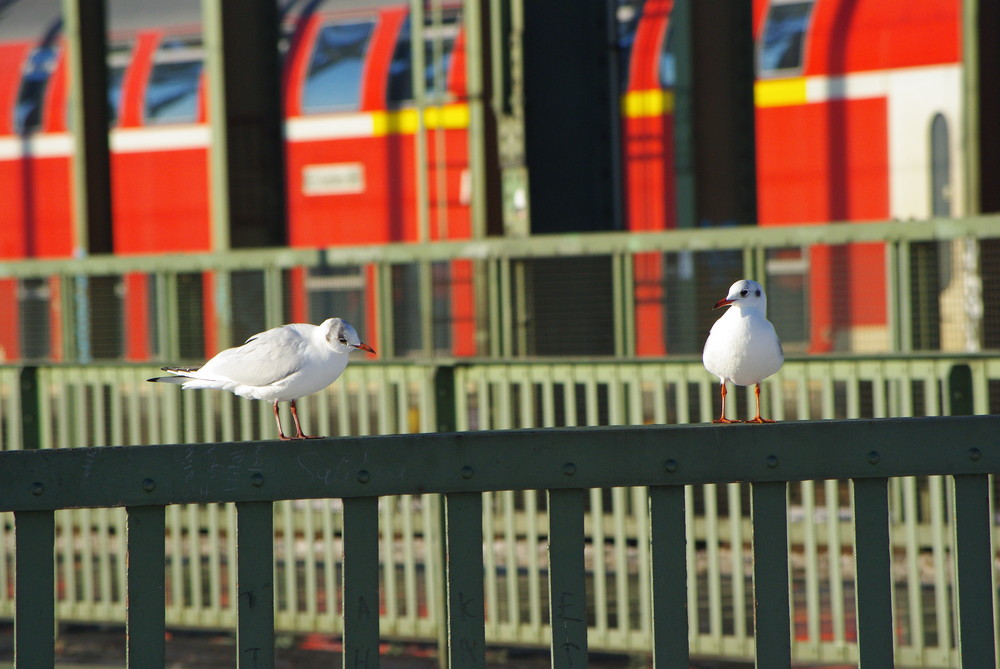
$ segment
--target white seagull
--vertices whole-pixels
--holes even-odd
[[[726,382],[744,386],[755,385],[756,416],[747,422],[765,423],[774,421],[762,418],[760,414],[760,382],[778,371],[783,363],[783,352],[780,341],[773,326],[766,318],[766,296],[760,284],[752,280],[739,280],[732,285],[726,298],[719,300],[713,307],[717,309],[726,306],[731,307],[712,327],[704,348],[703,361],[705,368],[721,380],[722,411],[719,419],[712,422],[721,423],[741,422],[725,418]]]
[[[303,434],[296,411],[296,400],[325,388],[334,382],[346,368],[350,351],[357,349],[375,354],[371,347],[361,342],[354,328],[340,318],[331,318],[318,325],[296,323],[280,326],[252,336],[243,345],[223,350],[200,367],[162,367],[163,371],[170,372],[173,376],[152,378],[147,381],[181,384],[183,389],[220,389],[248,398],[272,402],[280,440],[313,438]],[[296,429],[295,437],[286,437],[282,430],[278,409],[280,401],[288,401]]]

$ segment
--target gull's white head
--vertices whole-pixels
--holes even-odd
[[[714,305],[715,309],[730,305],[742,309],[756,309],[762,313],[766,313],[766,296],[760,284],[753,280],[746,279],[735,282],[730,288],[727,297],[719,301]]]
[[[339,318],[329,318],[319,326],[326,340],[335,351],[345,354],[357,349],[365,351],[371,354],[375,354],[374,349],[362,342],[353,326]]]

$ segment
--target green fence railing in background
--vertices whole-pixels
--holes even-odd
[[[706,422],[716,415],[717,383],[696,360],[532,362],[387,363],[357,360],[331,389],[300,401],[300,415],[312,431],[334,437],[462,430]],[[60,365],[32,368],[0,367],[0,410],[4,451],[37,444],[43,448],[268,440],[274,437],[269,405],[220,393],[182,391],[145,382],[155,365]],[[770,414],[784,421],[987,413],[1000,386],[1000,358],[981,356],[790,358],[780,373],[765,383],[762,397]],[[954,666],[953,533],[949,478],[924,476],[895,478],[888,484],[899,665]],[[845,481],[790,482],[788,528],[795,657],[799,661],[848,662],[858,655],[851,619],[856,594],[849,557],[853,542],[850,488]],[[753,655],[752,603],[746,548],[751,536],[749,487],[729,482],[686,487],[689,631],[692,654],[748,659]],[[587,578],[593,593],[589,644],[592,649],[625,652],[648,647],[653,612],[647,601],[651,554],[641,548],[650,536],[643,514],[650,496],[644,487],[593,489],[586,496]],[[484,498],[486,638],[496,644],[545,644],[547,505],[540,491],[488,491]],[[435,640],[443,622],[444,605],[440,598],[443,540],[438,495],[383,496],[378,506],[381,540],[382,633],[388,637]],[[344,532],[340,500],[278,501],[274,509],[276,627],[283,631],[339,633],[341,620],[332,602],[343,577],[336,564]],[[167,507],[168,625],[231,628],[236,624],[236,601],[231,595],[236,557],[235,508],[231,505],[176,505]],[[126,513],[120,509],[77,509],[56,512],[56,570],[62,583],[57,614],[64,621],[123,622]],[[0,526],[0,576],[13,577],[10,516]],[[14,602],[0,590],[0,616],[13,616]],[[732,410],[745,413],[752,396],[741,390]],[[317,465],[307,459],[298,462],[299,471],[316,473]],[[607,448],[624,452],[629,444],[616,442]]]
[[[320,249],[269,249],[159,256],[97,256],[79,259],[0,261],[0,356],[8,362],[57,360],[71,362],[134,360],[198,361],[261,330],[294,320],[319,322],[334,314],[354,323],[385,360],[450,356],[490,358],[597,355],[623,357],[698,353],[715,314],[710,308],[736,278],[757,277],[769,291],[769,315],[788,350],[875,354],[921,351],[967,352],[1000,348],[1000,315],[991,292],[999,277],[1000,216],[920,221],[579,234]]]
[[[130,666],[163,666],[165,625],[235,626],[238,659],[255,652],[256,666],[273,667],[275,628],[343,631],[345,657],[376,659],[380,639],[401,633],[391,610],[406,606],[416,636],[441,628],[452,667],[485,667],[485,643],[537,643],[551,646],[553,667],[584,666],[588,650],[614,649],[655,656],[656,666],[687,667],[689,654],[709,653],[756,659],[757,667],[789,667],[792,659],[855,662],[863,669],[894,666],[995,667],[996,595],[989,477],[1000,471],[997,416],[777,423],[773,425],[576,428],[366,437],[311,441],[164,445],[1,452],[0,510],[13,513],[3,523],[4,616],[15,617],[15,652],[38,665],[52,666],[55,620],[67,620],[67,598],[92,593],[95,618],[126,622]],[[953,533],[934,521],[933,560],[923,567],[946,572],[946,588],[932,593],[945,612],[899,608],[910,593],[925,601],[922,582],[901,578],[894,491],[916,476],[936,482],[937,505],[946,503]],[[819,548],[819,568],[806,566],[804,581],[831,578],[830,598],[852,593],[829,614],[813,594],[801,592],[803,549],[794,536],[796,524],[810,525],[813,513],[833,543]],[[729,538],[728,554],[701,547],[699,501],[689,490],[727,490],[730,525],[740,533]],[[498,542],[490,510],[497,498],[544,497],[544,514],[527,511],[517,539]],[[447,562],[399,562],[400,536],[422,519],[443,519],[435,543],[422,536],[424,556],[448,554]],[[189,534],[179,543],[176,515],[196,521],[200,514],[225,534]],[[798,502],[795,489],[819,478],[831,496],[817,506]],[[292,527],[285,508],[323,509],[316,523]],[[435,578],[414,593],[405,575],[421,568]],[[439,495],[444,512],[412,513],[418,503]],[[704,565],[715,557],[733,568],[726,579]],[[617,541],[631,501],[631,544]],[[100,535],[112,513],[128,519],[107,536]],[[500,524],[517,526],[517,504],[507,506]],[[192,564],[191,581],[177,582],[180,562]],[[629,560],[640,565],[633,579],[620,577]],[[705,518],[706,543],[719,541]],[[219,600],[216,611],[201,607],[206,597]],[[510,581],[528,581],[528,598]],[[596,503],[611,499],[611,519]],[[518,566],[499,564],[509,550]],[[402,593],[388,573],[403,574]],[[746,598],[729,608],[729,592]],[[538,572],[522,573],[534,559]],[[599,529],[614,519],[613,533]],[[938,626],[918,627],[928,617]]]

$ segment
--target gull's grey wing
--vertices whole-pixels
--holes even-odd
[[[304,352],[308,342],[296,329],[285,327],[280,327],[252,336],[244,345],[224,350],[206,363],[198,372],[197,376],[204,378],[225,378],[244,385],[257,386],[265,386],[278,382],[299,370],[304,358]]]

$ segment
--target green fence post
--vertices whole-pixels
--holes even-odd
[[[951,367],[948,377],[948,387],[950,411],[950,415],[974,415],[974,407],[973,379],[971,367],[967,364],[956,364]]]
[[[41,428],[38,374],[38,366],[28,366],[20,368],[19,379],[21,417],[22,449],[31,450],[41,448]]]
[[[457,417],[455,379],[455,365],[441,365],[436,368],[434,372],[435,420],[435,431],[440,432],[454,432],[457,428]]]
[[[447,592],[448,574],[447,569],[448,561],[446,537],[447,531],[446,505],[442,502],[439,506],[438,527],[438,543],[440,571],[439,590],[432,595],[438,599],[437,611],[442,612],[442,616],[437,622],[438,663],[442,669],[450,667],[451,657],[449,652],[447,618],[448,597]],[[455,374],[454,365],[441,365],[434,370],[435,428],[436,432],[451,432],[457,429],[456,418],[457,414],[456,405]]]

